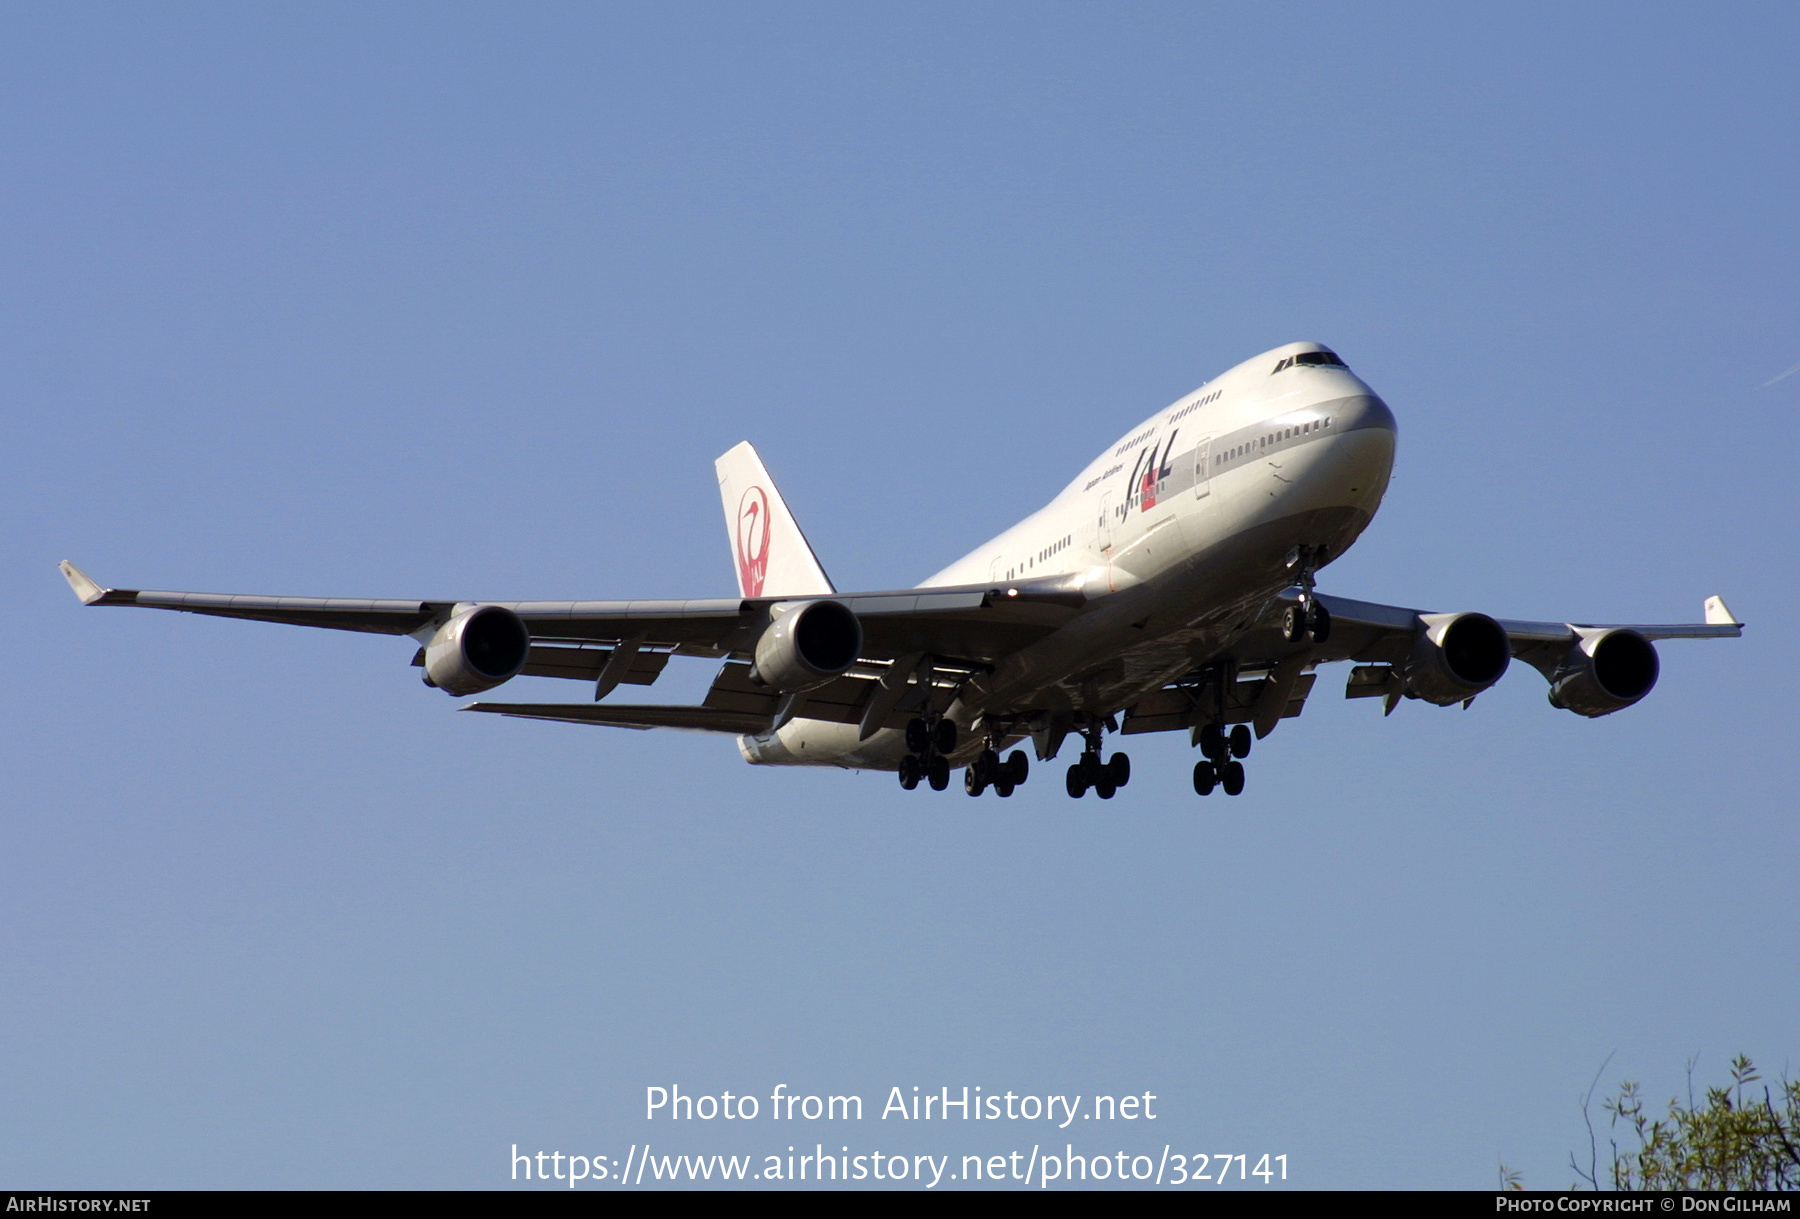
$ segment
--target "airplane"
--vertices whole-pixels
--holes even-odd
[[[1404,699],[1467,707],[1520,659],[1546,677],[1551,705],[1588,718],[1609,715],[1641,701],[1658,681],[1660,639],[1740,637],[1742,626],[1718,596],[1706,599],[1702,624],[1584,624],[1498,619],[1477,611],[1429,612],[1318,593],[1316,576],[1360,537],[1381,504],[1392,472],[1398,427],[1391,409],[1327,346],[1296,341],[1242,362],[1129,430],[1043,507],[911,589],[844,593],[834,587],[752,445],[741,442],[714,463],[740,592],[732,599],[579,601],[358,600],[105,589],[65,560],[60,570],[84,605],[123,605],[411,637],[424,683],[457,698],[484,693],[522,674],[589,682],[590,702],[468,704],[461,711],[634,729],[671,728],[733,735],[747,763],[891,770],[905,789],[945,790],[958,766],[968,795],[1011,796],[1031,772],[1025,741],[1040,764],[1056,759],[1071,734],[1083,743],[1064,780],[1069,796],[1111,799],[1132,777],[1127,753],[1103,757],[1106,733],[1188,732],[1196,794],[1241,794],[1252,743],[1302,711],[1322,664],[1350,662],[1345,697],[1381,699],[1387,715]],[[605,701],[620,685],[652,685],[675,654],[723,662],[700,705],[626,704]]]

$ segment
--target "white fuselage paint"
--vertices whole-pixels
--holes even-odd
[[[1285,558],[1296,545],[1325,547],[1334,559],[1355,540],[1380,506],[1396,451],[1393,415],[1368,386],[1342,365],[1294,365],[1272,372],[1286,357],[1326,350],[1315,343],[1293,343],[1244,362],[1131,429],[1041,509],[924,581],[919,587],[1061,581],[1086,593],[1087,603],[1072,621],[972,682],[948,714],[966,727],[984,712],[1037,706],[1108,715],[1229,649],[1251,619],[1292,582]],[[856,726],[798,718],[774,732],[739,740],[749,762],[892,769],[906,752],[902,733],[888,728],[859,743]]]

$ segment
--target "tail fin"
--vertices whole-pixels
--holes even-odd
[[[741,595],[748,597],[833,594],[835,589],[818,562],[799,527],[751,444],[744,441],[717,459],[715,465]]]

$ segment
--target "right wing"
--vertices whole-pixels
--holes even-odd
[[[929,702],[941,710],[968,674],[967,667],[914,653],[886,665],[858,663],[851,671],[813,690],[789,696],[751,681],[749,664],[730,660],[719,670],[702,704],[697,706],[552,703],[548,704],[472,703],[460,709],[515,717],[633,728],[662,727],[756,735],[796,717],[861,726],[862,740],[883,728],[901,728]]]
[[[769,728],[769,717],[727,711],[705,706],[587,704],[573,703],[523,704],[476,704],[467,705],[461,710],[493,712],[511,717],[637,729],[663,728],[753,736]]]
[[[532,637],[527,674],[593,680],[615,648],[627,643],[636,650],[631,672],[653,679],[670,653],[708,657],[749,656],[776,603],[811,597],[720,598],[677,600],[545,601],[385,600],[228,594],[105,588],[65,560],[59,567],[75,593],[85,605],[146,607],[223,617],[428,639],[455,613],[481,605],[498,605],[520,616]],[[865,639],[860,660],[880,662],[924,654],[974,668],[992,664],[1060,627],[1086,603],[1084,595],[1064,580],[998,587],[966,586],[833,595],[860,619]]]

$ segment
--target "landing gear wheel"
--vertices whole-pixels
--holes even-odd
[[[1002,780],[994,783],[993,788],[996,795],[1002,798],[1010,797],[1013,793],[1015,784]]]
[[[1020,786],[1025,783],[1029,773],[1029,763],[1027,755],[1023,751],[1015,750],[1009,755],[1005,767],[1005,782],[1009,788]]]
[[[991,749],[984,749],[977,757],[971,766],[983,784],[990,784],[1002,777],[1002,768],[997,754]]]
[[[922,718],[914,718],[907,723],[905,730],[905,741],[908,749],[912,754],[923,755],[930,751],[930,734],[928,726]]]
[[[1311,604],[1307,624],[1312,640],[1316,643],[1324,643],[1330,638],[1332,620],[1329,612],[1322,603],[1315,601]]]
[[[1097,796],[1104,800],[1112,799],[1116,791],[1116,786],[1109,781],[1103,781],[1094,785],[1094,790]]]
[[[1073,798],[1080,798],[1085,795],[1088,786],[1086,771],[1080,762],[1070,766],[1067,772],[1065,785],[1068,795]]]
[[[934,733],[932,742],[937,752],[941,754],[949,754],[955,750],[958,738],[958,730],[954,722],[948,719],[939,721]]]
[[[1245,771],[1243,765],[1239,762],[1234,760],[1225,764],[1220,770],[1220,782],[1226,794],[1230,796],[1240,795],[1244,789],[1245,781]]]
[[[1205,796],[1211,794],[1218,782],[1217,771],[1213,763],[1209,761],[1200,761],[1195,764],[1193,775],[1193,783],[1195,791],[1198,795]]]
[[[1222,727],[1215,723],[1208,723],[1202,727],[1198,743],[1204,757],[1216,762],[1224,760],[1229,754],[1226,737]]]
[[[900,785],[905,789],[910,791],[917,787],[922,776],[922,770],[918,756],[909,753],[900,762],[898,772]]]
[[[972,797],[980,796],[985,789],[986,785],[981,776],[978,766],[970,765],[964,769],[965,778],[964,783],[965,792]]]
[[[1283,638],[1290,643],[1302,642],[1307,630],[1307,615],[1302,607],[1296,604],[1287,606],[1282,613],[1281,627]]]
[[[1229,751],[1231,756],[1239,759],[1248,757],[1251,751],[1252,743],[1252,736],[1248,726],[1240,724],[1234,727],[1229,736]]]
[[[1129,756],[1121,752],[1113,755],[1106,768],[1111,783],[1114,788],[1123,788],[1128,784],[1131,771]]]
[[[941,755],[937,755],[930,758],[926,765],[927,778],[932,789],[940,792],[947,789],[949,782],[949,767],[947,759]]]

